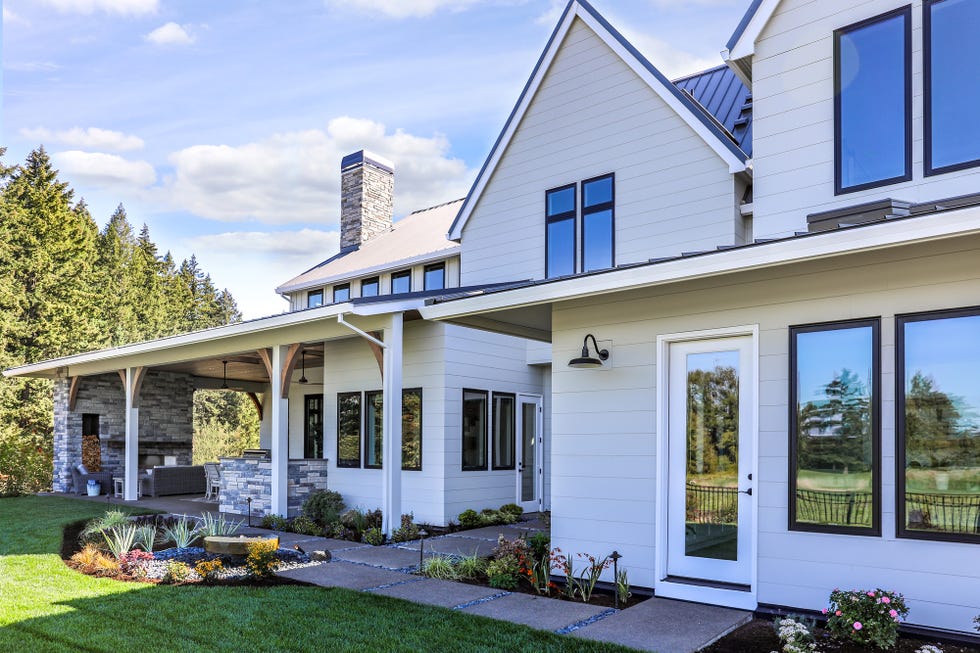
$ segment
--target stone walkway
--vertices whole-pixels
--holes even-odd
[[[619,644],[637,649],[665,653],[693,653],[750,620],[750,612],[658,598],[650,599],[623,611],[461,583],[425,578],[413,574],[419,566],[419,541],[378,547],[345,541],[284,533],[280,535],[281,547],[298,546],[309,553],[315,550],[329,550],[332,556],[331,562],[282,572],[282,576],[324,587],[339,587],[372,593],[489,617],[566,635]],[[425,541],[424,555],[447,554],[456,555],[489,554],[496,545],[498,534],[510,538],[545,529],[540,522],[531,521],[511,526],[484,528],[429,538]]]

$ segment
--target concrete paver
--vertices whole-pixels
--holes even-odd
[[[496,541],[460,537],[453,535],[449,535],[425,541],[425,553],[434,553],[467,556],[473,555],[475,551],[479,556],[489,556],[496,546]],[[418,551],[419,547],[418,540],[402,544],[403,548]]]
[[[339,551],[334,554],[334,559],[361,563],[387,569],[400,569],[417,566],[419,562],[419,553],[415,551],[383,546],[379,547],[368,546],[346,551]]]
[[[416,577],[420,581],[393,586],[371,592],[387,596],[404,599],[419,603],[451,608],[488,597],[500,594],[501,591],[497,589],[427,578]]]
[[[603,613],[607,608],[520,593],[514,593],[494,600],[472,606],[462,611],[525,625],[538,629],[555,631]]]
[[[396,583],[412,579],[410,575],[379,568],[337,561],[314,566],[287,570],[279,573],[280,576],[325,587],[339,587],[357,590],[364,590],[392,583]]]

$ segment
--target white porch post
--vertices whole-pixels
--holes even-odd
[[[394,312],[391,317],[391,325],[384,329],[383,336],[384,343],[382,396],[383,404],[383,518],[382,529],[390,538],[394,529],[400,524],[401,507],[402,411],[403,320],[403,314]]]
[[[288,430],[288,398],[282,397],[283,377],[283,368],[287,357],[288,347],[283,345],[272,346],[271,394],[270,398],[271,408],[271,514],[287,516],[288,508],[288,463],[289,453]]]
[[[123,499],[127,501],[134,501],[138,499],[138,445],[139,427],[138,376],[140,369],[128,367],[125,371],[125,438]],[[107,492],[112,489],[107,488]]]

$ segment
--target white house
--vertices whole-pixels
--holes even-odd
[[[553,543],[568,552],[621,553],[632,582],[664,596],[745,608],[820,609],[833,588],[882,587],[905,593],[914,625],[969,632],[980,605],[980,201],[979,53],[973,34],[980,22],[980,2],[870,0],[862,3],[755,0],[724,53],[729,73],[746,83],[752,119],[727,126],[665,77],[584,0],[571,1],[449,233],[461,246],[461,282],[468,286],[531,279],[523,285],[428,302],[423,318],[534,336],[552,344],[551,502]]]

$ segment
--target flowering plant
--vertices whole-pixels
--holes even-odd
[[[146,562],[154,559],[154,555],[150,552],[146,552],[139,549],[132,549],[122,555],[118,560],[123,571],[138,579],[145,577],[146,573]]]
[[[793,618],[789,617],[785,617],[776,621],[775,625],[778,637],[783,644],[781,651],[784,653],[810,653],[816,650],[816,646],[813,636],[807,626]]]
[[[830,596],[830,606],[822,611],[828,618],[827,628],[835,638],[849,640],[864,645],[871,645],[881,649],[889,649],[894,646],[898,635],[898,623],[908,614],[903,595],[879,589],[872,590],[856,590],[846,591],[835,589]]]

